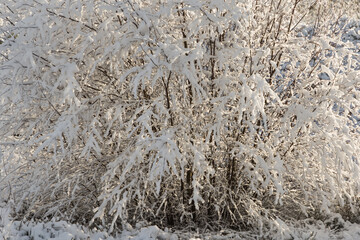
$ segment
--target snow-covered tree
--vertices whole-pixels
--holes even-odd
[[[32,1],[11,0],[1,3],[0,96],[1,197],[13,206],[15,216],[39,219],[55,216],[75,222],[101,225],[112,231],[127,223],[146,221],[162,225],[253,227],[269,229],[277,218],[289,220],[335,212],[351,215],[347,210],[356,213],[359,202],[360,104],[359,58],[358,47],[360,22],[350,13],[358,5],[350,1],[271,0],[265,1],[229,0],[157,0],[98,1],[92,0],[50,0]]]

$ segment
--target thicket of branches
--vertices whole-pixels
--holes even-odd
[[[360,148],[359,119],[360,95],[358,40],[358,22],[351,20],[358,5],[349,1],[301,0],[234,1],[212,0],[193,1],[159,0],[96,1],[92,0],[55,1],[11,0],[1,3],[0,86],[0,140],[1,154],[0,187],[2,200],[13,207],[14,215],[20,218],[44,219],[55,216],[74,222],[103,226],[111,231],[121,228],[122,224],[143,221],[162,226],[201,226],[214,229],[218,226],[265,229],[276,227],[276,219],[293,220],[308,217],[318,217],[330,212],[339,212],[348,217],[355,216],[358,211],[360,183],[359,170]]]

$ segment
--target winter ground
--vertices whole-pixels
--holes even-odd
[[[308,220],[296,223],[290,226],[279,220],[278,221],[280,231],[271,233],[256,234],[249,232],[237,232],[230,230],[224,230],[217,232],[209,232],[201,233],[201,231],[193,232],[177,231],[173,231],[169,229],[160,229],[156,226],[143,226],[139,223],[135,229],[128,225],[128,229],[112,237],[107,233],[103,231],[95,229],[89,229],[83,226],[68,223],[64,221],[34,222],[30,222],[12,221],[9,217],[9,211],[4,208],[0,208],[0,239],[31,240],[51,239],[58,240],[99,240],[103,239],[116,240],[145,240],[149,239],[166,240],[176,240],[185,239],[200,240],[204,239],[208,240],[243,239],[249,240],[262,239],[304,239],[321,240],[336,239],[353,240],[360,239],[360,225],[351,223],[343,220],[339,216],[335,216],[324,222]]]

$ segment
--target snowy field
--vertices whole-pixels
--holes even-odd
[[[12,221],[9,217],[9,210],[2,208],[0,210],[0,239],[11,239],[28,240],[33,239],[76,240],[99,240],[103,239],[116,240],[145,240],[149,239],[166,240],[191,239],[192,240],[212,239],[216,240],[237,239],[255,240],[256,239],[296,239],[300,240],[304,239],[321,240],[336,239],[353,240],[360,239],[360,225],[351,223],[343,220],[339,216],[335,216],[324,222],[307,220],[308,221],[299,222],[295,225],[289,226],[278,220],[280,232],[264,233],[261,235],[248,232],[237,232],[230,230],[224,230],[217,232],[209,232],[201,233],[201,229],[196,232],[174,231],[170,229],[160,229],[156,226],[143,226],[139,224],[134,228],[127,226],[127,230],[125,230],[115,236],[111,236],[107,233],[103,231],[95,229],[89,229],[83,226],[68,223],[64,221],[34,222],[28,222]]]

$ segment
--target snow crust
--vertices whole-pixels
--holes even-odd
[[[201,233],[201,228],[196,231],[174,231],[166,228],[163,230],[156,226],[143,226],[143,224],[139,224],[134,228],[129,225],[125,227],[126,229],[114,236],[110,236],[107,232],[96,229],[90,229],[87,227],[62,221],[53,220],[48,222],[16,221],[12,220],[9,216],[10,211],[6,208],[0,208],[0,239],[12,239],[27,240],[36,239],[71,240],[75,239],[80,240],[148,240],[179,240],[183,239],[198,240],[225,240],[229,239],[248,240],[254,240],[263,237],[271,239],[289,239],[300,240],[304,239],[321,240],[338,239],[349,240],[360,239],[360,224],[354,224],[343,220],[340,215],[334,215],[324,222],[308,219],[291,225],[279,220],[278,231],[261,235],[249,232],[238,232],[230,230],[223,230],[216,232],[209,232]]]

